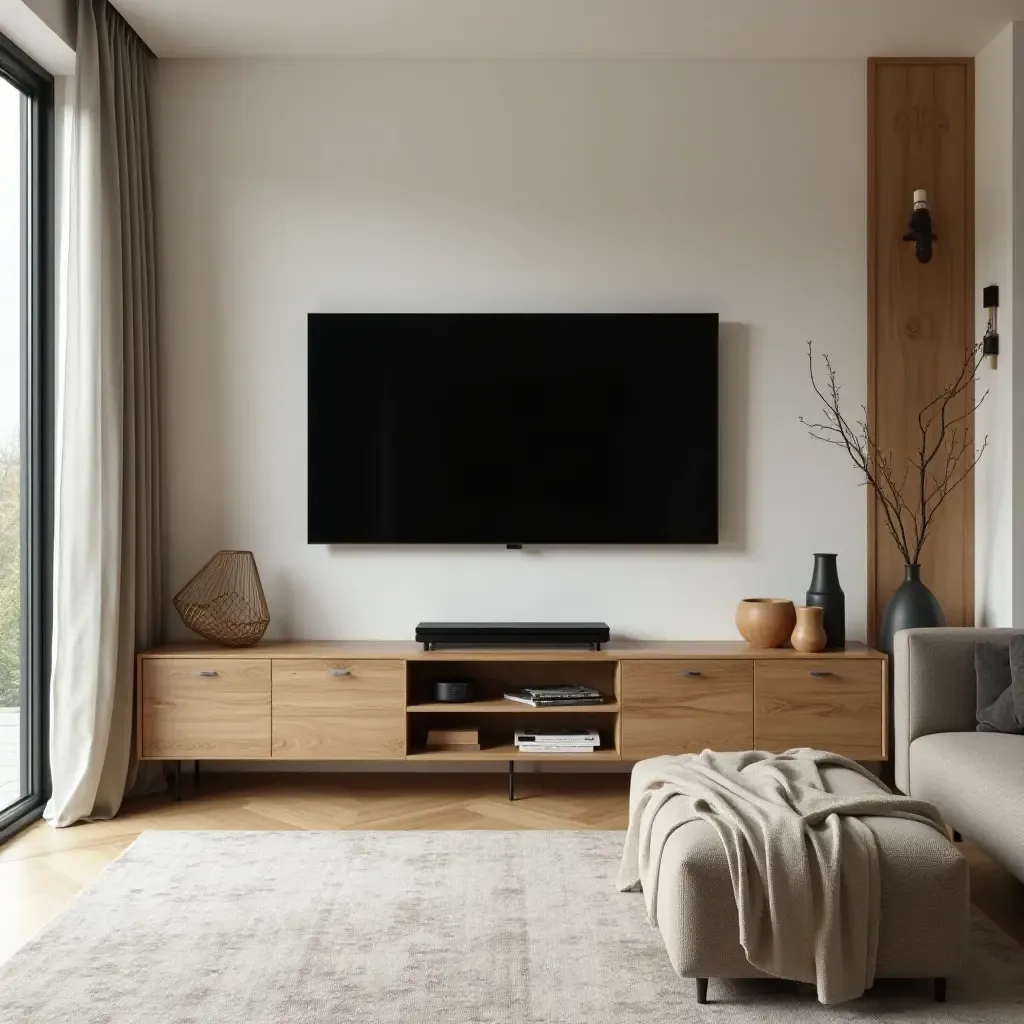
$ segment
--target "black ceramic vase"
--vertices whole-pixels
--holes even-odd
[[[839,581],[837,569],[837,555],[816,553],[812,578],[806,597],[806,605],[823,608],[823,626],[826,636],[826,649],[845,648],[845,596]]]
[[[883,614],[878,640],[879,649],[891,656],[893,652],[893,643],[896,632],[904,629],[924,627],[940,627],[945,625],[944,615],[936,598],[920,579],[920,565],[906,565],[904,581],[894,593],[887,604]]]

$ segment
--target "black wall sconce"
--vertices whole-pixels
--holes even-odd
[[[932,224],[930,210],[926,190],[915,190],[913,197],[913,209],[910,221],[910,230],[904,237],[903,241],[910,241],[914,243],[916,256],[919,262],[928,263],[932,259],[933,249],[932,243],[937,240],[937,236],[932,232]]]
[[[988,313],[988,324],[983,339],[983,354],[991,369],[997,369],[999,349],[999,337],[997,327],[997,312],[999,305],[999,285],[991,285],[983,288],[983,304]]]

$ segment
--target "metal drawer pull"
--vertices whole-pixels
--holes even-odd
[[[816,678],[822,678],[831,677],[835,675],[835,673],[830,671],[811,671],[810,673],[811,677]]]
[[[218,672],[215,670],[198,670],[195,674],[199,677],[214,677],[218,676]]]
[[[691,670],[687,670],[682,673],[683,676],[687,678],[700,677],[703,675],[700,671]]]
[[[345,668],[337,668],[330,670],[330,675],[333,677],[348,677],[351,673],[349,669]]]

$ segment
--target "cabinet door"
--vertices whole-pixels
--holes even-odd
[[[800,659],[755,662],[755,740],[757,748],[777,752],[796,747],[808,747],[836,752],[857,760],[882,760],[886,758],[883,708],[885,704],[885,663],[879,660],[829,659]]]
[[[140,751],[143,758],[169,759],[264,758],[270,755],[271,723],[270,715],[271,673],[269,660],[214,658],[142,659]]]
[[[274,660],[273,665],[273,757],[278,758],[309,759],[364,759],[405,757],[405,722],[406,690],[404,662],[376,660]]]
[[[720,751],[746,750],[751,748],[753,740],[753,703],[752,666],[750,661],[709,660],[705,661],[677,660],[657,661],[638,660],[621,662],[621,754],[624,759],[637,759],[666,754],[695,753],[707,748]]]

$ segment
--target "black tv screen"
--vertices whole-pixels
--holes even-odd
[[[651,544],[714,543],[718,538],[718,317],[706,314],[310,314],[308,324],[308,538],[310,543],[527,544]]]

